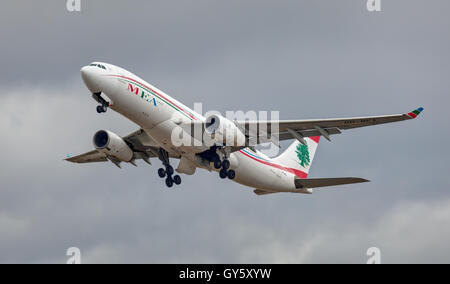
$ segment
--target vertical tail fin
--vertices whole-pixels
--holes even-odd
[[[320,135],[315,137],[310,137],[304,138],[306,145],[303,144],[297,140],[290,145],[282,154],[274,159],[274,161],[282,165],[299,171],[303,173],[301,177],[306,178],[309,172],[312,163],[320,140]]]

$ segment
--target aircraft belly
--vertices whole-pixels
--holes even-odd
[[[171,119],[162,122],[158,124],[151,128],[144,128],[148,135],[149,135],[157,142],[167,151],[175,154],[181,156],[181,155],[198,153],[202,152],[208,149],[208,147],[202,146],[194,147],[189,144],[180,146],[179,141],[173,140],[172,136],[174,129],[179,126]],[[184,133],[188,136],[190,134]]]
[[[238,167],[235,169],[236,173],[235,181],[241,184],[254,188],[276,191],[290,190],[295,189],[294,179],[293,175],[271,167],[249,158],[240,153],[236,153],[234,154],[238,159]]]

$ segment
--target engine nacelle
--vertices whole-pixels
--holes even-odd
[[[246,137],[238,127],[230,120],[218,115],[212,115],[207,117],[205,123],[205,130],[211,137],[215,141],[224,145],[231,146],[244,146],[246,142]]]
[[[129,162],[133,159],[134,155],[132,150],[121,137],[114,133],[106,130],[100,130],[94,135],[93,139],[93,143],[95,147],[98,151],[102,152],[109,156],[111,156],[123,162]]]

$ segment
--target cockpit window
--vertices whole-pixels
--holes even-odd
[[[92,63],[93,64],[88,65],[91,66],[95,66],[102,69],[106,70],[106,67],[104,65]]]

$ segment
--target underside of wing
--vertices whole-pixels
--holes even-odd
[[[277,137],[281,141],[296,138],[300,140],[305,137],[323,136],[330,141],[330,135],[340,134],[342,130],[357,128],[376,125],[396,122],[406,120],[415,119],[423,110],[423,108],[419,108],[409,113],[393,115],[379,116],[356,117],[350,118],[325,119],[319,120],[293,120],[271,121],[255,121],[235,122],[242,131],[245,131],[246,135],[254,137],[258,137],[258,143],[271,142],[268,137],[273,136]]]
[[[132,151],[133,153],[133,159],[129,162],[135,165],[134,161],[138,159],[142,159],[149,163],[150,163],[149,158],[158,157],[158,152],[160,148],[158,145],[144,130],[141,129],[121,138]],[[112,155],[111,156],[106,154],[101,151],[94,150],[89,152],[75,156],[66,158],[65,160],[70,162],[77,163],[83,163],[104,162],[109,161],[113,162],[116,166],[120,167],[120,161]],[[178,158],[175,154],[169,153],[169,156],[173,158]]]
[[[143,129],[140,129],[128,135],[123,137],[124,140],[128,142],[133,146],[135,150],[140,151],[148,151],[148,149],[157,149],[160,147],[158,143],[151,138]]]
[[[94,150],[83,154],[72,157],[66,158],[65,160],[70,162],[77,163],[83,163],[102,162],[106,162],[107,160],[106,156],[102,153],[97,151],[98,150]]]

